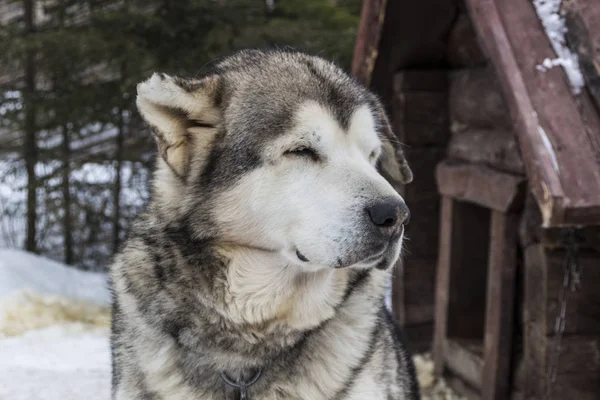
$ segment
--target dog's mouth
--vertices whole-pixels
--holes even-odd
[[[334,268],[339,269],[348,267],[354,265],[364,268],[377,267],[378,269],[380,265],[385,263],[385,262],[388,257],[388,253],[395,248],[398,244],[399,239],[403,236],[404,230],[404,224],[397,231],[392,234],[387,242],[374,254],[368,256],[357,262],[355,262],[350,265],[345,265],[340,257],[334,267]],[[296,258],[304,263],[308,263],[311,261],[296,247],[295,252]]]
[[[309,262],[309,261],[297,248],[296,251],[296,255],[298,259],[304,262]]]
[[[399,242],[404,232],[404,225],[403,225],[393,233],[387,242],[383,245],[382,249],[371,255],[363,259],[354,265],[358,266],[361,268],[370,268],[374,267],[378,269],[386,269],[390,263],[391,255],[396,252],[397,246],[401,245]]]

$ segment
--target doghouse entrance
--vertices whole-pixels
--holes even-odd
[[[469,201],[446,195],[442,197],[442,207],[440,229],[440,249],[436,285],[436,311],[434,354],[437,375],[448,375],[451,385],[453,379],[462,386],[464,392],[477,393],[487,399],[501,399],[507,394],[510,360],[517,249],[517,214],[491,207],[480,206],[486,198]]]
[[[448,225],[441,228],[450,230],[441,240],[449,240],[446,246],[450,252],[441,256],[440,262],[449,266],[446,276],[446,282],[437,282],[447,288],[447,295],[445,333],[442,343],[444,364],[451,373],[459,376],[463,381],[476,388],[480,386],[484,352],[484,340],[488,271],[491,218],[490,210],[472,203],[462,201],[445,199],[441,213],[446,214]]]
[[[488,268],[490,232],[490,210],[471,203],[457,201],[455,215],[457,219],[453,225],[453,241],[460,241],[460,243],[453,243],[453,261],[450,276],[447,335],[449,340],[454,340],[482,355],[483,350]]]

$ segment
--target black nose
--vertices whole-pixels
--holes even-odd
[[[400,223],[406,224],[410,218],[410,213],[408,208],[404,202],[400,200],[390,200],[382,202],[370,206],[366,209],[372,222],[378,227],[385,228],[393,227]]]

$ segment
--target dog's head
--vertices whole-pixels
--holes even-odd
[[[295,52],[247,50],[223,59],[203,78],[185,79],[156,74],[138,86],[138,108],[155,135],[161,156],[155,180],[155,195],[189,224],[195,235],[209,237],[217,241],[281,252],[292,264],[309,269],[350,267],[348,266],[388,268],[399,256],[404,227],[410,211],[387,179],[407,183],[413,178],[381,105],[377,98],[333,64],[317,57]]]

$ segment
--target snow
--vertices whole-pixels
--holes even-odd
[[[30,331],[37,330],[59,325],[74,332],[83,330],[94,331],[110,326],[110,307],[99,305],[62,296],[52,295],[43,295],[29,290],[27,291],[20,291],[4,297],[0,301],[0,338],[18,336]]]
[[[105,274],[80,271],[24,251],[0,249],[0,399],[7,400],[110,400],[110,354],[108,337],[110,321],[109,304],[110,298]]]
[[[55,326],[41,330],[31,331],[22,336],[0,339],[0,399],[7,400],[110,400],[110,352],[106,332],[72,332],[62,326]]]
[[[110,304],[110,296],[107,285],[107,275],[102,273],[87,272],[68,267],[60,263],[29,253],[20,250],[6,249],[0,249],[0,298],[20,290],[28,289],[42,294],[59,295],[75,299],[88,301],[93,303],[106,305]]]
[[[542,142],[547,151],[550,156],[551,161],[554,168],[557,173],[559,172],[559,167],[558,163],[557,156],[551,143],[544,129],[539,125],[538,126],[538,133],[539,133],[542,140]]]
[[[536,11],[557,56],[557,59],[544,59],[541,64],[536,66],[536,69],[540,71],[546,71],[556,66],[562,66],[566,73],[570,83],[573,93],[578,94],[585,83],[579,65],[578,57],[567,46],[565,36],[567,29],[564,18],[559,14],[562,0],[533,0]]]

